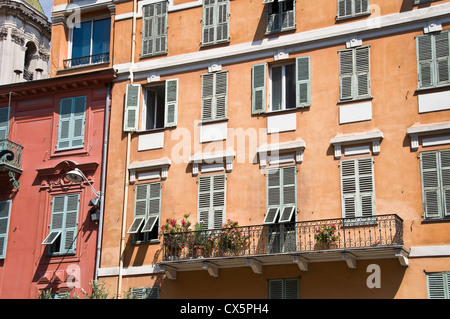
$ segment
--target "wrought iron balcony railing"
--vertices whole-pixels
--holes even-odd
[[[103,63],[105,63],[109,62],[110,56],[109,52],[105,53],[77,58],[76,58],[64,60],[64,67],[65,69],[69,68],[78,67]]]
[[[163,261],[167,261],[236,256],[270,255],[284,253],[299,253],[317,250],[334,249],[343,249],[348,250],[365,248],[398,246],[403,245],[403,221],[399,216],[393,214],[368,217],[306,221],[291,223],[267,224],[261,225],[177,233],[163,234]],[[333,237],[332,241],[322,240],[325,236],[322,232],[328,230],[328,238]]]
[[[7,139],[2,139],[0,142],[0,150],[4,155],[0,159],[0,165],[6,165],[10,168],[21,171],[21,161],[23,146],[22,146]]]

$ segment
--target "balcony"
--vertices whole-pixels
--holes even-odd
[[[217,277],[221,268],[244,267],[251,267],[255,273],[261,274],[263,265],[297,264],[302,271],[307,271],[309,262],[338,261],[345,261],[350,268],[356,268],[357,259],[397,258],[402,266],[407,266],[409,251],[403,246],[403,221],[398,215],[380,215],[363,218],[353,218],[304,221],[293,223],[270,224],[211,230],[168,234],[163,235],[163,260],[160,265],[170,279],[176,279],[177,271],[190,271],[203,269],[208,271],[210,275]],[[335,242],[320,242],[318,232],[325,226],[334,227]]]
[[[76,67],[80,67],[99,64],[104,63],[108,63],[109,61],[109,52],[105,53],[94,55],[77,58],[64,60],[64,69],[72,68]]]
[[[22,172],[21,165],[21,161],[23,146],[22,146],[7,139],[2,139],[0,142],[0,172],[4,172],[4,171],[8,172],[9,177],[16,191],[19,187],[19,183],[16,178],[16,174],[21,174]]]

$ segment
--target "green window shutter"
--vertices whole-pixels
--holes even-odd
[[[342,208],[342,213],[344,218],[368,217],[375,215],[375,196],[374,183],[373,158],[362,158],[364,159],[346,160],[341,162],[341,186]]]
[[[52,252],[56,254],[63,254],[74,253],[76,248],[77,228],[78,222],[79,194],[74,195],[58,196],[53,197],[50,232],[41,245],[53,245]]]
[[[82,147],[84,144],[85,111],[86,109],[86,96],[80,96],[71,98],[61,99],[60,104],[60,114],[58,136],[58,150]]]
[[[133,296],[137,299],[158,299],[159,297],[159,287],[145,287],[141,288],[132,288],[132,292]]]
[[[296,95],[297,107],[306,107],[311,105],[311,89],[310,68],[310,56],[304,57],[296,57]]]
[[[124,114],[124,131],[129,132],[138,130],[139,106],[140,96],[140,92],[141,84],[128,84],[126,91],[125,105]]]
[[[364,13],[369,12],[369,0],[354,0],[354,14],[356,15]]]
[[[418,87],[421,88],[431,87],[434,85],[433,80],[434,76],[433,47],[433,35],[421,35],[416,38],[417,51],[418,77]]]
[[[437,85],[444,85],[449,83],[450,81],[450,39],[449,41],[450,32],[446,31],[445,32],[441,32],[435,35],[435,47],[436,59],[437,81]]]
[[[165,127],[173,127],[177,125],[178,101],[178,79],[166,80],[165,95]]]
[[[342,18],[349,17],[352,15],[352,4],[353,0],[338,0],[338,18]]]
[[[264,224],[269,224],[277,222],[277,217],[279,216],[278,222],[290,222],[296,207],[296,173],[297,169],[294,165],[289,167],[279,168],[267,170],[267,212],[264,220]]]
[[[212,44],[229,40],[229,0],[205,0],[203,5],[202,36],[202,45]]]
[[[357,97],[370,96],[370,51],[368,46],[363,47],[355,49],[356,78],[357,86]]]
[[[162,1],[160,2],[143,6],[143,17],[142,40],[142,55],[148,55],[168,52],[167,51],[167,34],[168,6],[166,1]]]
[[[441,150],[440,153],[441,175],[442,185],[443,203],[444,217],[450,217],[450,150]]]
[[[450,273],[430,273],[426,275],[427,279],[428,297],[430,299],[450,299]]]
[[[227,109],[227,95],[228,71],[221,71],[223,72],[211,73],[202,75],[202,121],[206,121],[222,119],[226,119]]]
[[[267,172],[267,208],[271,208],[273,207],[278,208],[282,205],[281,190],[282,185],[281,182],[281,170],[279,169],[268,169]]]
[[[369,1],[370,0],[338,0],[338,15],[337,13],[338,18],[347,18],[355,16],[361,14],[370,12]]]
[[[0,140],[9,138],[8,137],[9,125],[10,110],[10,107],[3,107],[5,108],[0,108]]]
[[[135,192],[135,201],[134,218],[132,223],[127,233],[131,234],[135,234],[139,232],[146,218],[149,207],[149,198],[150,194],[149,189],[149,184],[142,184],[136,185]]]
[[[7,200],[9,201],[4,201],[0,202],[0,259],[4,259],[6,256],[7,241],[8,237],[9,224],[10,216],[11,204],[11,200]]]
[[[158,183],[152,183],[147,185],[148,189],[148,195],[147,199],[148,205],[148,211],[146,215],[146,222],[143,227],[142,230],[143,233],[152,231],[157,223],[160,215],[161,207],[161,189],[162,185],[159,181]]]
[[[275,279],[269,280],[269,299],[299,299],[299,283],[297,278],[290,278],[288,279]]]
[[[423,202],[424,218],[430,219],[439,218],[442,216],[441,194],[440,190],[439,175],[439,157],[437,151],[433,151],[431,152],[425,152],[420,155],[421,165],[422,194]]]
[[[199,184],[198,199],[198,221],[206,225],[208,229],[221,228],[225,219],[226,203],[226,175],[214,175],[208,176],[199,177],[198,184]]]
[[[257,114],[264,113],[266,108],[266,75],[267,63],[253,65],[252,70],[252,114]]]
[[[351,99],[353,96],[353,75],[354,71],[353,64],[353,50],[345,50],[339,51],[339,55],[340,77],[340,99],[342,100]]]

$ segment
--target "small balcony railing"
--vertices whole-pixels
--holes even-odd
[[[79,67],[83,66],[92,65],[109,62],[110,56],[108,51],[107,53],[105,53],[94,55],[77,58],[70,59],[64,60],[64,68],[67,69],[68,68]]]
[[[2,139],[0,142],[0,152],[5,155],[0,157],[0,166],[8,166],[9,169],[12,169],[17,171],[21,171],[21,158],[22,154],[23,146],[22,146],[7,139]]]
[[[356,218],[333,219],[261,225],[188,232],[163,234],[163,261],[193,260],[203,258],[209,258],[241,256],[272,255],[286,253],[301,253],[318,250],[341,249],[345,250],[397,246],[403,245],[403,220],[398,216],[393,214]],[[324,242],[320,233],[324,227],[328,227],[334,240]]]

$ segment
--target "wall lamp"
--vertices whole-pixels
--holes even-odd
[[[94,193],[96,197],[91,198],[91,199],[88,205],[94,207],[90,210],[90,214],[91,220],[96,221],[99,219],[99,215],[100,211],[98,208],[100,205],[100,192],[97,192],[95,189],[82,172],[82,171],[77,168],[74,168],[76,169],[70,171],[66,174],[66,178],[70,181],[72,182],[79,183],[83,181],[84,180],[88,183]]]

